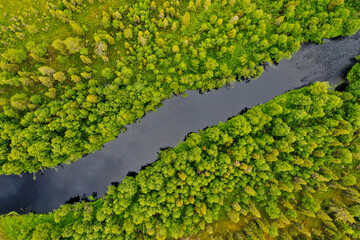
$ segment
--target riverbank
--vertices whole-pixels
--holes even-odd
[[[255,78],[261,75],[264,64],[276,62],[289,57],[300,48],[300,44],[308,41],[321,42],[323,38],[355,34],[360,27],[360,23],[356,1],[307,1],[301,0],[297,2],[245,0],[183,2],[177,1],[154,1],[140,0],[131,4],[126,0],[114,1],[109,0],[93,1],[48,1],[39,0],[39,4],[18,15],[7,15],[2,22],[0,57],[0,114],[0,174],[17,174],[42,170],[55,167],[62,163],[71,164],[87,154],[101,149],[103,144],[115,139],[121,129],[143,117],[147,113],[156,109],[163,100],[191,89],[205,91],[221,87],[233,81],[236,75],[239,79]],[[37,7],[46,9],[40,12]]]
[[[346,71],[353,66],[354,59],[360,49],[360,31],[351,37],[342,37],[335,40],[325,40],[324,44],[306,44],[289,60],[283,60],[277,65],[268,68],[259,79],[248,82],[238,82],[215,91],[199,94],[195,91],[188,91],[186,98],[179,96],[165,101],[162,107],[155,112],[149,113],[138,123],[127,126],[127,131],[119,135],[117,139],[106,144],[101,150],[89,155],[75,163],[58,167],[56,171],[50,169],[36,175],[35,181],[32,174],[23,174],[21,178],[17,176],[0,176],[0,181],[4,184],[0,185],[0,213],[4,214],[13,211],[24,213],[31,211],[39,213],[47,213],[58,207],[73,196],[91,196],[95,191],[100,198],[105,194],[107,186],[112,182],[120,182],[130,171],[138,172],[142,166],[149,164],[157,158],[157,152],[162,148],[173,147],[183,140],[186,133],[195,132],[206,127],[226,121],[230,117],[235,115],[245,108],[251,108],[257,104],[264,103],[285,92],[318,81],[328,81],[332,87],[342,82],[346,75]]]
[[[328,89],[330,84],[317,82],[306,87],[288,92],[227,121],[190,135],[175,147],[161,152],[157,161],[150,166],[140,171],[138,175],[125,177],[121,184],[110,186],[107,194],[102,198],[95,201],[64,205],[50,214],[7,215],[0,218],[1,227],[14,237],[41,239],[73,238],[102,239],[134,239],[153,238],[160,239],[188,237],[205,230],[211,236],[214,232],[214,224],[224,216],[235,224],[241,224],[237,236],[245,238],[281,238],[325,236],[332,239],[355,238],[359,236],[359,201],[360,174],[357,167],[360,161],[359,122],[360,111],[359,98],[360,63],[356,63],[349,75],[350,86],[342,92]],[[223,239],[224,235],[209,237]],[[331,198],[334,193],[338,198]]]

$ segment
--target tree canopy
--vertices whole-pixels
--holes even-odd
[[[306,1],[234,0],[160,1],[141,0],[137,2],[101,0],[38,0],[35,6],[23,9],[21,13],[8,4],[0,10],[4,17],[1,21],[0,39],[0,133],[3,149],[0,161],[0,174],[19,174],[23,172],[35,172],[41,169],[75,161],[85,154],[98,150],[105,143],[114,139],[124,127],[142,117],[147,112],[155,109],[162,101],[173,93],[180,94],[189,89],[200,89],[204,91],[220,87],[238,78],[255,78],[263,72],[263,63],[277,62],[298,50],[301,43],[308,41],[321,42],[324,37],[354,34],[360,27],[357,1],[320,1],[316,0]],[[289,129],[278,119],[273,130],[278,137],[288,134]],[[300,95],[297,104],[312,104]],[[28,2],[22,1],[12,5],[27,6]],[[45,144],[43,148],[36,148],[40,144]],[[305,113],[298,112],[298,117]]]
[[[227,121],[190,135],[176,147],[161,151],[156,162],[142,170],[134,177],[127,176],[119,185],[110,186],[106,195],[100,199],[64,205],[48,214],[29,214],[20,216],[13,213],[0,217],[0,227],[12,239],[159,239],[189,237],[195,239],[304,239],[355,239],[360,237],[359,225],[360,179],[358,166],[360,159],[359,122],[360,110],[357,83],[360,79],[359,71],[360,64],[356,64],[348,76],[350,84],[345,91],[328,90],[328,83],[316,83],[306,87],[286,93],[262,105],[257,106],[242,115],[237,115]],[[286,129],[280,131],[279,124]],[[36,145],[36,149],[47,145]],[[299,102],[299,97],[307,100]]]

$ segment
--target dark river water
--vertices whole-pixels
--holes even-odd
[[[126,132],[119,135],[117,139],[104,145],[103,149],[87,156],[75,163],[44,171],[44,175],[37,173],[35,181],[32,174],[25,174],[21,177],[17,176],[0,176],[0,214],[16,211],[22,213],[33,211],[40,213],[46,213],[58,207],[71,197],[84,194],[88,196],[95,192],[101,197],[107,190],[107,186],[116,181],[120,182],[129,171],[138,171],[144,165],[151,163],[156,160],[160,148],[173,147],[183,140],[185,135],[190,132],[195,132],[206,127],[225,121],[230,117],[235,115],[245,108],[250,108],[261,103],[264,103],[289,90],[303,86],[316,81],[329,81],[332,86],[341,83],[347,72],[354,63],[354,57],[360,54],[360,32],[351,37],[344,37],[325,41],[324,45],[310,44],[304,44],[291,60],[283,60],[277,65],[268,67],[260,78],[247,83],[240,82],[201,95],[195,91],[188,91],[188,98],[178,96],[165,100],[162,107],[156,111],[148,114],[138,123],[128,126]]]

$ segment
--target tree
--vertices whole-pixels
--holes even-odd
[[[44,77],[42,76],[38,78],[41,83],[45,86],[49,88],[53,87],[54,83],[54,81],[49,77]]]
[[[40,223],[35,229],[33,233],[32,234],[32,240],[46,240],[51,238],[52,225],[51,227],[50,223]]]
[[[189,12],[186,12],[182,18],[182,25],[185,29],[186,28],[190,26],[190,16]]]
[[[227,217],[228,215],[229,219],[236,223],[238,223],[240,219],[240,215],[239,212],[238,212],[234,210],[231,210],[227,212]]]
[[[70,21],[70,25],[72,29],[76,34],[76,35],[80,36],[84,36],[85,34],[81,26],[74,21]]]
[[[27,52],[23,49],[15,49],[11,48],[6,51],[6,52],[2,54],[2,57],[9,61],[9,62],[14,63],[20,64],[21,63],[26,60],[28,56],[27,57]]]
[[[271,116],[273,116],[281,114],[283,112],[283,108],[278,104],[274,102],[272,102],[268,103],[265,107],[265,112]]]
[[[83,55],[80,55],[80,57],[83,63],[88,65],[92,64],[92,60],[87,56]]]
[[[156,10],[156,5],[155,1],[152,1],[150,7],[152,10]]]
[[[72,75],[71,78],[72,81],[76,83],[80,83],[81,81],[81,77],[80,77],[77,75]]]
[[[178,28],[177,21],[174,21],[172,25],[171,30],[175,32]]]
[[[275,136],[286,136],[290,133],[291,129],[281,118],[276,118],[274,122],[273,121],[272,130],[272,134]]]
[[[349,210],[353,216],[359,219],[360,217],[360,206],[358,203],[357,205],[351,206]]]
[[[164,28],[167,28],[169,25],[169,23],[166,17],[165,19],[164,19],[162,24]]]
[[[27,108],[28,100],[28,96],[26,94],[22,93],[20,94],[16,94],[12,96],[10,100],[11,104],[11,106],[17,109],[21,110],[25,110]]]
[[[205,0],[204,5],[204,9],[207,11],[211,5],[211,0]]]
[[[86,99],[88,101],[86,102],[94,103],[98,102],[98,97],[95,95],[88,95]]]
[[[26,49],[37,56],[40,57],[44,56],[47,52],[47,44],[45,43],[39,44],[35,44],[35,42],[30,41],[26,43]]]
[[[126,28],[124,31],[124,37],[127,39],[132,39],[133,35],[132,29],[130,28]]]
[[[175,53],[179,52],[179,47],[176,45],[175,44],[172,48],[172,51]]]
[[[250,200],[249,211],[249,212],[255,216],[257,218],[261,218],[261,215],[258,209],[257,209],[255,204],[251,201]]]
[[[108,34],[104,35],[106,36],[107,41],[109,45],[114,45],[115,43],[115,39],[110,35]]]
[[[344,2],[344,0],[331,0],[329,4],[328,5],[329,10],[331,10],[338,6],[342,5]]]
[[[43,67],[39,67],[38,70],[43,76],[45,76],[52,77],[52,76],[56,71],[56,70],[50,67],[46,66],[41,66]]]
[[[55,72],[57,73],[53,74],[53,78],[57,81],[62,82],[66,81],[67,77],[66,79],[66,76],[64,72]]]
[[[66,46],[63,42],[59,40],[55,40],[52,44],[52,45],[55,49],[59,51],[63,54],[65,54],[63,55],[67,54]]]
[[[321,208],[321,207],[320,203],[311,196],[310,195],[302,198],[302,206],[307,210],[311,211],[315,213],[319,211]]]
[[[269,235],[268,233],[269,237],[270,237],[274,238],[278,236],[279,235],[277,226],[274,224],[272,224],[269,228]]]
[[[135,226],[132,221],[132,220],[128,218],[126,219],[125,220],[123,226],[124,229],[129,236],[134,230]]]
[[[353,156],[349,149],[345,148],[339,148],[334,151],[332,155],[333,156],[341,161],[341,163],[345,164],[349,164],[352,163],[353,159]]]
[[[30,78],[26,77],[23,77],[19,78],[19,80],[23,86],[33,86],[34,84],[34,80],[33,82]]]
[[[245,186],[244,189],[245,192],[251,196],[256,196],[256,192],[253,188],[249,186]]]
[[[50,98],[55,99],[56,97],[56,92],[57,92],[55,88],[50,88],[47,90],[49,91],[44,94]]]
[[[95,54],[99,56],[105,56],[108,48],[108,46],[105,42],[101,41],[96,44]]]
[[[232,39],[236,37],[236,29],[233,29],[229,31],[228,34],[228,38]]]
[[[83,72],[82,71],[81,75],[83,78],[89,80],[87,79],[91,79],[92,75],[91,73]]]
[[[80,51],[81,50],[81,46],[80,43],[81,39],[77,37],[67,37],[63,42],[67,49],[69,54],[74,54]]]
[[[342,178],[342,181],[343,185],[348,186],[352,186],[356,184],[357,182],[356,176],[353,175],[355,174],[350,174],[346,175],[346,176]]]
[[[114,75],[113,71],[109,68],[105,68],[101,73],[104,78],[108,80],[111,80],[114,76]]]
[[[333,207],[330,207],[328,212],[330,213],[334,213],[335,215],[335,221],[346,223],[354,223],[356,222],[353,215],[345,209],[346,208],[335,206],[331,206]]]
[[[32,34],[38,33],[38,30],[36,26],[34,25],[30,25],[30,24],[26,26],[27,31]]]
[[[31,96],[30,100],[33,104],[40,105],[42,102],[42,97],[39,95],[35,95]]]
[[[281,212],[277,205],[278,204],[274,201],[270,201],[272,202],[269,202],[265,208],[265,210],[268,215],[270,219],[276,219],[280,217],[280,214]]]
[[[230,136],[234,137],[239,136],[243,136],[251,132],[251,126],[249,122],[244,116],[240,115],[230,119],[228,122],[228,125],[227,130]]]

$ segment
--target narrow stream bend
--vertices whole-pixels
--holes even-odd
[[[36,180],[33,180],[33,174],[25,174],[21,177],[17,176],[0,176],[0,215],[13,211],[24,213],[31,211],[39,213],[46,213],[58,207],[71,197],[84,194],[88,196],[97,191],[99,197],[103,196],[111,182],[120,181],[130,171],[138,171],[141,167],[154,161],[160,148],[176,146],[188,132],[194,132],[217,123],[237,114],[246,107],[250,108],[260,103],[264,103],[289,90],[303,86],[316,81],[329,81],[332,86],[339,84],[354,63],[354,57],[360,54],[360,30],[356,35],[349,37],[343,37],[332,40],[325,40],[325,44],[321,45],[313,44],[304,44],[291,60],[283,60],[278,65],[268,68],[258,80],[250,81],[249,83],[241,82],[201,95],[195,91],[188,91],[188,98],[176,97],[164,101],[164,106],[153,113],[148,114],[138,123],[129,126],[127,132],[120,134],[117,139],[106,144],[103,149],[87,156],[75,163],[58,167],[56,171],[52,169],[46,170],[43,175],[36,173]]]

